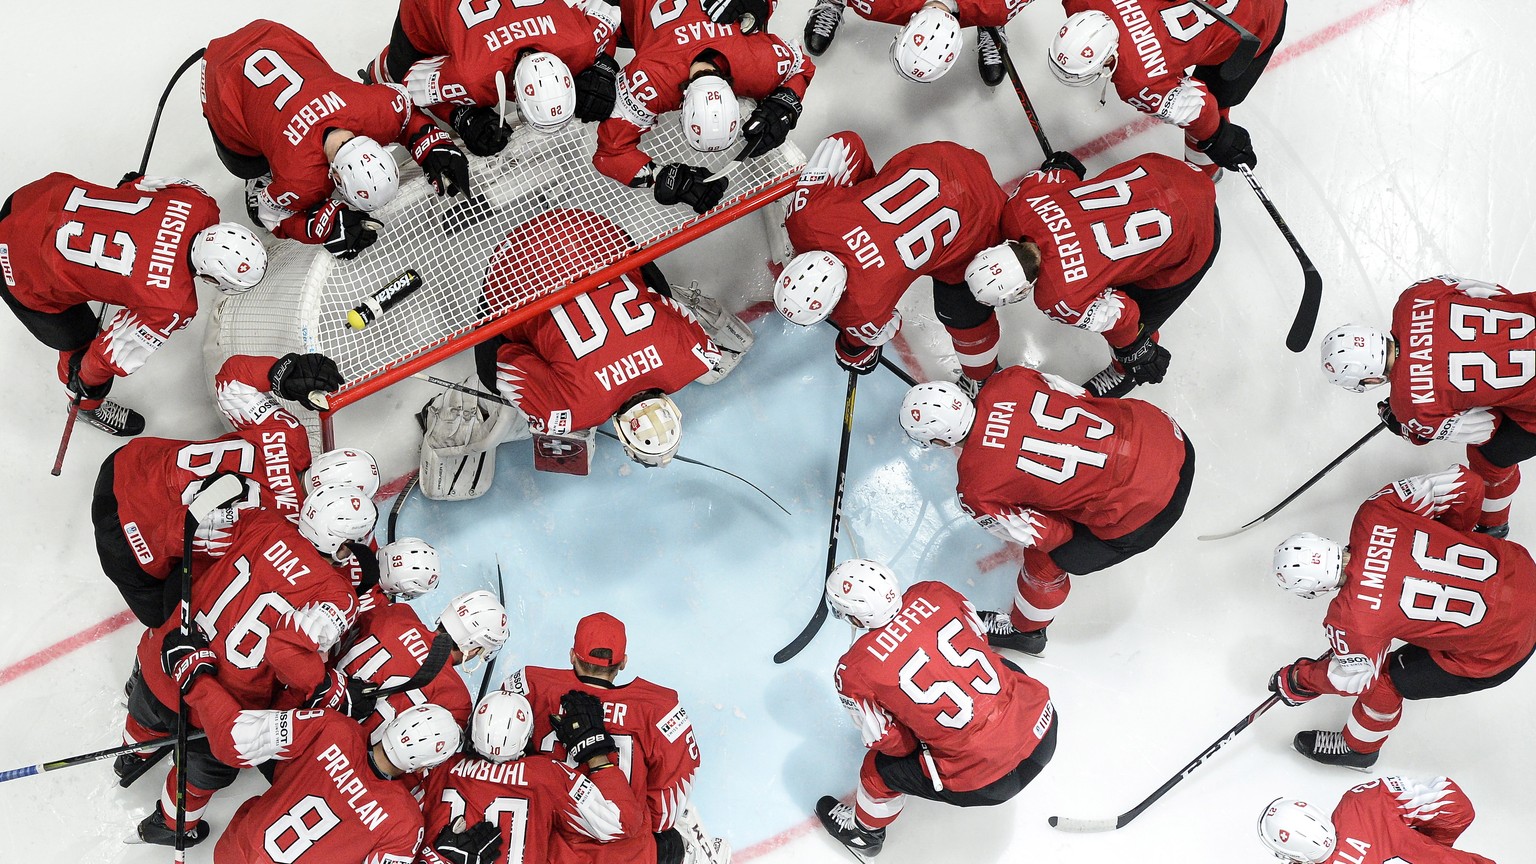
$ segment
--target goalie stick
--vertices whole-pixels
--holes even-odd
[[[1187,0],[1192,4],[1211,16],[1217,21],[1235,32],[1239,39],[1239,43],[1227,60],[1223,62],[1220,68],[1220,76],[1226,81],[1235,81],[1247,71],[1259,50],[1259,40],[1254,34],[1239,24],[1228,15],[1220,11],[1205,0]],[[1185,0],[1169,0],[1169,2],[1185,2]]]
[[[1386,424],[1383,422],[1378,424],[1278,504],[1255,519],[1234,530],[1219,534],[1200,535],[1196,538],[1201,541],[1211,541],[1225,539],[1244,532],[1266,521],[1309,489],[1341,463],[1356,452],[1370,440],[1386,428]]]
[[[1291,352],[1299,353],[1306,348],[1315,326],[1322,294],[1322,283],[1320,275],[1302,247],[1247,165],[1239,162],[1238,168],[1249,184],[1299,260],[1304,276],[1304,288],[1298,310],[1286,340],[1286,346]]]
[[[94,762],[131,752],[154,749],[163,752],[165,748],[173,746],[176,742],[174,736],[131,744],[128,744],[0,772],[0,782],[18,779],[42,773]],[[188,737],[189,741],[206,737],[206,732],[201,730],[191,731]]]

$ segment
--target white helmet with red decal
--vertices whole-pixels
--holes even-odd
[[[899,73],[906,79],[920,83],[930,83],[944,76],[954,64],[960,52],[962,39],[960,25],[956,17],[946,9],[933,6],[925,6],[914,13],[897,34],[889,50],[891,61]]]
[[[694,150],[702,152],[715,152],[727,149],[738,140],[741,130],[740,106],[728,81],[717,72],[702,73],[689,82],[684,92],[680,118],[686,140]]]
[[[944,380],[916,385],[908,390],[901,405],[900,424],[910,439],[922,445],[939,444],[943,446],[954,446],[963,441],[973,425],[976,413],[975,406],[958,385]]]
[[[1336,831],[1328,817],[1318,808],[1306,802],[1293,799],[1277,798],[1268,805],[1258,821],[1258,832],[1262,842],[1282,861],[1292,864],[1321,864],[1329,859],[1336,846]]]
[[[1049,50],[1049,66],[1056,78],[1063,83],[1075,87],[1085,86],[1113,72],[1117,58],[1119,31],[1111,18],[1103,11],[1091,10],[1070,15],[1052,41]]]
[[[488,761],[499,763],[519,759],[526,751],[533,729],[533,711],[529,702],[523,695],[503,690],[489,692],[478,704],[470,721],[470,743],[475,752]]]
[[[845,291],[848,279],[847,267],[828,251],[809,251],[798,255],[782,270],[774,285],[774,304],[782,316],[791,322],[801,326],[811,326],[826,319]]]
[[[893,572],[883,565],[867,559],[852,559],[838,565],[829,575],[826,582],[826,600],[833,614],[840,620],[844,620],[861,629],[877,629],[889,624],[901,608],[902,594]]]
[[[575,114],[576,92],[571,71],[559,57],[547,52],[539,51],[527,54],[518,61],[514,70],[513,81],[518,109],[526,121],[540,132],[552,133],[566,125]]]
[[[461,749],[461,730],[458,723],[445,707],[430,703],[408,707],[381,728],[381,742],[386,758],[397,768],[406,773],[412,773],[441,764]]]
[[[310,493],[301,507],[297,530],[323,554],[332,555],[346,542],[366,540],[373,531],[377,517],[377,510],[371,499],[361,494],[354,485],[337,484],[324,486]]]

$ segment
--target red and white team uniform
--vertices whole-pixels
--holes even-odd
[[[227,764],[245,769],[276,759],[271,788],[244,802],[230,819],[213,852],[218,864],[289,864],[300,861],[333,864],[412,864],[422,843],[422,817],[420,807],[401,780],[381,777],[371,765],[368,739],[356,722],[341,713],[325,710],[266,711],[245,709],[207,677],[195,684],[187,699],[203,719],[214,755]],[[219,683],[227,667],[220,663]]]
[[[542,51],[558,56],[574,75],[588,68],[598,54],[612,52],[615,31],[611,21],[588,15],[563,0],[518,0],[511,2],[466,3],[461,0],[401,0],[398,22],[411,45],[422,53],[433,56],[435,89],[445,104],[496,105],[495,73],[501,71],[510,83],[519,55],[526,51]]]
[[[577,860],[594,864],[629,864],[656,860],[656,846],[652,834],[669,830],[687,805],[694,776],[701,762],[692,724],[675,691],[638,677],[617,687],[595,679],[579,678],[573,670],[528,666],[511,673],[501,688],[525,696],[534,710],[532,746],[557,758],[566,758],[565,747],[559,743],[549,717],[560,712],[560,698],[572,689],[590,693],[603,701],[604,723],[618,747],[616,762],[644,812],[642,825],[625,840],[599,845],[575,837],[570,847]]]
[[[1003,27],[1028,4],[1031,0],[951,0],[947,4],[955,15],[961,27]],[[902,26],[930,0],[849,0],[848,4],[859,16],[867,20]]]
[[[196,280],[187,258],[196,234],[219,221],[219,206],[206,192],[188,180],[125,182],[116,187],[101,186],[56,172],[18,189],[11,198],[11,213],[0,221],[0,271],[11,294],[23,306],[42,313],[57,313],[94,300],[120,308],[90,346],[80,365],[80,379],[90,387],[135,372],[174,333],[188,325],[197,312]],[[68,383],[68,352],[60,352],[59,380]]]
[[[1330,604],[1323,623],[1334,653],[1331,660],[1303,660],[1296,663],[1296,682],[1314,693],[1358,696],[1342,735],[1351,750],[1367,753],[1378,752],[1400,718],[1403,699],[1385,666],[1394,639],[1428,651],[1428,658],[1445,673],[1475,679],[1490,678],[1525,660],[1536,647],[1536,563],[1521,545],[1472,531],[1481,508],[1485,483],[1474,473],[1461,467],[1455,479],[1460,486],[1434,497],[1410,479],[1385,486],[1361,506],[1353,521],[1341,588]]]
[[[359,678],[386,687],[402,684],[420,671],[435,639],[436,631],[421,620],[414,608],[406,603],[385,603],[360,612],[349,646],[334,666],[349,678]],[[467,726],[472,708],[469,690],[454,665],[450,662],[444,664],[435,677],[420,688],[394,694],[379,700],[372,715],[360,721],[370,740],[376,740],[379,728],[411,705],[431,703],[446,708],[461,727]]]
[[[1455,842],[1471,823],[1476,813],[1460,786],[1448,778],[1415,779],[1388,775],[1353,788],[1344,795],[1330,817],[1336,831],[1336,848],[1331,864],[1495,864],[1490,858],[1452,848]]]
[[[835,681],[842,705],[849,711],[868,751],[862,765],[856,803],[858,823],[869,828],[881,828],[898,818],[907,796],[888,787],[876,769],[876,753],[905,757],[925,744],[933,760],[922,768],[928,778],[936,768],[944,789],[962,792],[982,788],[1002,778],[1033,753],[1055,719],[1046,685],[1006,666],[989,647],[973,605],[953,589],[939,582],[918,582],[903,592],[901,610],[886,627],[863,632],[839,661]]]
[[[920,144],[898,152],[876,173],[862,139],[853,132],[831,135],[846,146],[845,172],[836,177],[820,172],[805,174],[790,201],[786,228],[796,250],[822,250],[838,258],[848,271],[847,287],[829,317],[855,344],[882,345],[894,336],[902,322],[896,305],[915,280],[927,276],[951,285],[964,285],[966,266],[979,251],[999,243],[1005,196],[982,153],[945,141]],[[983,380],[995,366],[999,327],[994,313],[982,325],[965,329],[947,327],[967,376]]]
[[[212,40],[205,51],[203,77],[203,112],[216,139],[231,152],[251,157],[264,157],[270,164],[273,181],[257,194],[261,222],[277,236],[313,244],[324,243],[335,213],[321,213],[334,188],[324,147],[327,129],[344,129],[384,144],[401,142],[419,162],[434,141],[430,135],[413,148],[411,139],[425,128],[435,129],[431,120],[412,106],[403,86],[393,84],[366,85],[334,70],[309,40],[284,25],[261,18],[227,36]]]
[[[468,826],[495,819],[502,833],[502,860],[513,862],[572,862],[563,843],[569,838],[590,844],[609,844],[629,838],[655,846],[649,835],[641,835],[642,807],[620,772],[607,767],[587,774],[546,755],[531,755],[502,764],[458,755],[427,773],[423,783],[422,805],[427,836],[434,837],[457,817],[465,816]],[[420,859],[425,864],[447,864],[448,860],[428,846]]]
[[[762,99],[783,86],[802,99],[816,68],[800,46],[764,32],[743,35],[736,24],[715,23],[695,0],[622,0],[620,5],[623,30],[636,50],[618,81],[614,114],[600,123],[594,163],[599,172],[621,183],[631,184],[652,159],[638,147],[642,135],[656,124],[659,115],[680,109],[693,62],[708,53],[740,97]]]
[[[1232,55],[1239,42],[1235,32],[1187,2],[1171,6],[1164,0],[1062,0],[1067,16],[1087,11],[1100,11],[1116,23],[1119,34],[1119,48],[1112,80],[1121,99],[1140,111],[1182,128],[1195,141],[1212,137],[1226,113],[1203,81],[1185,74],[1190,67],[1219,65]],[[1261,55],[1274,41],[1284,18],[1286,0],[1236,0],[1213,4],[1259,38]]]
[[[1110,168],[1090,180],[1080,180],[1068,171],[1030,172],[1010,197],[1003,211],[1002,232],[1007,238],[1032,240],[1041,248],[1042,263],[1033,298],[1037,307],[1053,320],[1103,335],[1112,347],[1127,347],[1138,337],[1142,316],[1137,302],[1121,290],[1128,287],[1154,291],[1181,285],[1201,272],[1215,251],[1217,238],[1215,186],[1207,176],[1183,161],[1158,154],[1144,154]]]
[[[962,509],[993,535],[1024,547],[1024,565],[1018,577],[1015,607],[1025,620],[1014,620],[1017,630],[1036,630],[1050,622],[1070,590],[1070,579],[1048,553],[1071,540],[1079,525],[1101,539],[1112,540],[1136,531],[1164,511],[1175,493],[1188,456],[1184,434],[1174,419],[1152,404],[1134,399],[1093,398],[1075,385],[1020,365],[997,371],[976,397],[976,419],[957,462],[957,493]]]
[[[1492,435],[1485,429],[1472,431],[1464,422],[1470,412],[1490,411],[1501,424],[1512,422],[1536,435],[1536,305],[1536,294],[1515,294],[1498,285],[1448,275],[1422,280],[1402,293],[1393,310],[1391,333],[1399,353],[1388,376],[1391,385],[1390,406],[1407,439],[1417,444],[1438,441],[1466,442],[1469,465],[1488,485],[1481,525],[1507,524],[1510,500],[1521,482],[1518,464],[1505,467],[1491,463],[1478,448]]]

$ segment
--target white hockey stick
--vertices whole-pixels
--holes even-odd
[[[498,115],[500,124],[504,127],[506,126],[506,111],[507,89],[505,72],[502,70],[497,70],[494,78],[498,101]]]

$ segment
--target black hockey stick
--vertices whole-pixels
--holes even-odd
[[[438,632],[434,637],[431,647],[421,666],[408,680],[395,685],[366,688],[361,692],[365,697],[383,698],[423,687],[438,675],[445,666],[456,646],[451,636],[444,632]]]
[[[493,674],[495,659],[494,657],[485,663],[486,669],[479,686],[475,703],[477,707],[487,694]],[[496,558],[497,588],[498,601],[505,607],[504,584],[504,578],[502,566],[498,554]],[[468,747],[468,736],[466,736],[466,747]]]
[[[65,758],[0,772],[0,782],[18,779],[42,773],[94,762],[126,753],[153,749],[163,753],[165,748],[174,746],[176,742],[174,736],[139,743],[123,745]],[[206,733],[200,729],[189,733],[188,740],[196,740],[206,737]]]
[[[396,540],[396,531],[398,518],[406,501],[419,482],[419,471],[411,476],[392,506],[387,521],[386,532],[387,542],[392,543]]]
[[[1001,28],[985,28],[991,35],[999,51],[1009,78],[1046,158],[1050,157],[1053,151],[1020,77],[1014,65],[1004,40]]]
[[[50,472],[51,476],[60,476],[67,449],[72,437],[73,429],[77,421],[80,410],[80,404],[83,398],[83,393],[77,393],[72,396],[67,410],[66,421],[57,451],[55,461]],[[96,332],[100,333],[104,325],[110,304],[103,302],[98,317],[96,325]]]
[[[916,386],[918,382],[909,374],[899,366],[885,357],[884,358],[883,353],[879,360],[881,365],[910,387]]]
[[[776,664],[785,663],[802,651],[814,637],[823,624],[828,614],[824,585],[825,579],[836,566],[837,552],[847,465],[850,447],[852,426],[859,373],[849,370],[848,377],[839,454],[832,506],[826,571],[822,580],[817,587],[818,600],[813,615],[802,631],[787,645],[774,655],[773,659]]]
[[[1224,80],[1233,81],[1242,76],[1248,69],[1259,50],[1259,41],[1257,37],[1230,17],[1213,6],[1206,0],[1188,0],[1196,6],[1236,33],[1239,39],[1239,43],[1227,60],[1222,63],[1219,73]],[[1185,0],[1169,0],[1169,2],[1185,2]]]
[[[1278,504],[1255,519],[1234,530],[1220,534],[1200,535],[1197,539],[1201,541],[1223,540],[1241,533],[1266,521],[1313,486],[1336,467],[1386,428],[1386,424],[1383,422],[1378,424]]]
[[[672,456],[677,461],[707,468],[737,479],[757,491],[787,515],[792,515],[791,512],[765,491],[755,484],[736,474],[723,468],[678,454]],[[620,440],[617,435],[602,428],[597,428],[597,433],[613,440]]]
[[[1299,353],[1305,349],[1314,329],[1322,295],[1322,281],[1320,275],[1284,220],[1252,173],[1248,165],[1239,162],[1238,168],[1277,226],[1299,260],[1304,276],[1304,287],[1301,302],[1286,340],[1286,347],[1293,352]]]
[[[205,48],[197,48],[181,65],[173,74],[167,84],[157,105],[144,151],[139,165],[138,172],[142,177],[147,170],[150,156],[164,108],[175,85],[186,71],[204,56]]]

